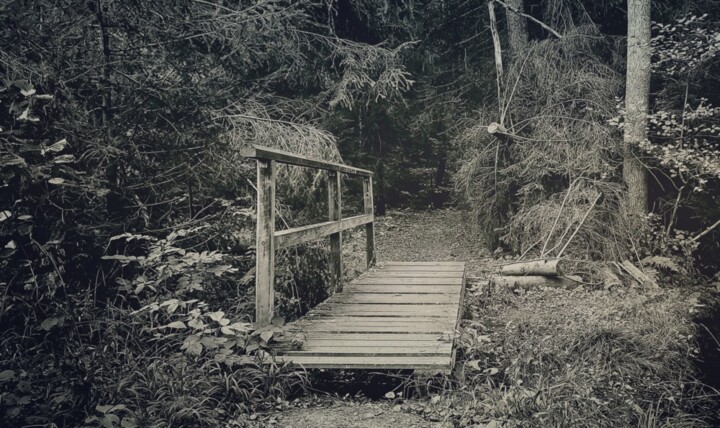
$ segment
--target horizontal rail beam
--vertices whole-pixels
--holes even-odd
[[[299,227],[275,232],[275,249],[285,248],[306,242],[320,239],[329,235],[358,226],[374,222],[374,216],[366,214],[347,218],[337,221],[330,221],[307,226]]]
[[[292,153],[260,146],[252,146],[242,151],[244,157],[257,159],[272,160],[281,163],[325,170],[342,172],[343,173],[361,176],[372,177],[374,172],[342,164],[313,159]]]

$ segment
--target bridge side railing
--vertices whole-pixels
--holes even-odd
[[[243,156],[257,160],[257,221],[256,244],[256,327],[260,328],[271,324],[274,312],[274,271],[276,250],[323,238],[330,236],[330,265],[332,284],[337,292],[342,290],[343,267],[342,258],[342,231],[365,224],[367,240],[366,247],[368,269],[375,264],[374,219],[372,172],[347,165],[308,158],[288,152],[260,146],[253,146],[243,152]],[[276,163],[280,163],[323,170],[327,170],[329,221],[279,231],[275,231],[275,203]],[[341,174],[360,176],[363,180],[363,214],[342,219]]]

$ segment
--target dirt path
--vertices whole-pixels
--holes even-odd
[[[487,254],[480,242],[470,234],[463,222],[461,212],[454,210],[416,211],[393,211],[380,219],[376,233],[378,260],[383,261],[466,261],[471,271],[479,269],[481,261],[487,258]]]

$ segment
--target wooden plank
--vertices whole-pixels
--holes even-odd
[[[255,320],[257,328],[261,328],[270,324],[273,317],[274,305],[274,235],[275,213],[275,165],[273,160],[257,160],[257,214],[256,247],[256,313]]]
[[[329,333],[333,332],[346,333],[353,332],[360,333],[430,333],[443,334],[454,330],[452,325],[424,323],[400,324],[359,325],[330,323],[312,323],[310,324],[301,326],[299,330],[288,330],[296,332],[300,331],[305,332],[324,332]]]
[[[328,301],[334,303],[365,304],[419,304],[424,305],[447,304],[457,304],[459,296],[450,294],[442,294],[438,295],[428,294],[421,295],[403,294],[379,294],[347,293],[343,293],[329,298]]]
[[[453,334],[440,335],[436,334],[418,333],[405,334],[387,333],[334,333],[312,332],[307,332],[305,335],[307,341],[322,340],[352,341],[356,342],[369,341],[385,341],[395,343],[403,343],[406,341],[434,341],[439,343],[452,341]]]
[[[338,231],[330,235],[330,244],[329,265],[331,280],[331,285],[334,287],[336,292],[342,291],[343,286],[342,281],[343,276],[342,259],[342,232]],[[342,218],[342,199],[341,182],[340,175],[335,171],[329,171],[327,183],[328,185],[328,197],[329,221],[340,221]]]
[[[357,304],[359,305],[327,303],[326,302],[312,310],[311,313],[318,311],[334,312],[340,314],[346,313],[352,311],[390,311],[398,313],[420,313],[417,311],[428,311],[435,310],[435,311],[452,313],[454,317],[454,312],[457,308],[457,304],[454,302],[450,304],[436,305],[430,308],[425,305],[420,304],[416,305],[406,305],[380,304]]]
[[[356,175],[370,177],[374,174],[370,171],[353,167],[347,165],[310,158],[289,152],[256,145],[254,145],[241,151],[241,153],[244,157],[265,160],[272,160],[280,163],[339,172]]]
[[[390,262],[383,262],[382,266],[443,266],[464,267],[465,263],[463,262],[457,262],[453,261],[445,262],[434,261],[428,262],[404,262],[392,261]]]
[[[296,323],[299,325],[307,325],[315,323],[334,323],[340,325],[350,325],[354,324],[361,325],[381,325],[386,324],[401,325],[416,323],[439,324],[449,324],[454,325],[455,317],[450,317],[433,320],[417,315],[414,317],[329,317],[319,317],[303,318]]]
[[[366,223],[366,265],[368,269],[374,266],[376,262],[375,243],[375,237],[374,222]],[[364,208],[364,213],[367,215],[374,215],[374,201],[372,176],[363,178],[363,192],[364,198],[363,202]]]
[[[400,341],[394,340],[343,340],[321,339],[311,339],[304,342],[303,350],[313,350],[323,348],[335,347],[342,348],[355,348],[356,352],[361,352],[365,348],[387,348],[391,349],[420,347],[442,349],[448,349],[452,347],[452,343],[434,340],[404,340]],[[340,336],[340,334],[335,334],[332,336]]]
[[[417,346],[395,347],[376,347],[372,346],[358,347],[345,347],[334,344],[324,347],[307,345],[300,351],[289,351],[282,354],[284,355],[300,355],[304,356],[315,355],[341,355],[366,356],[409,355],[449,355],[453,345],[448,343],[435,346]]]
[[[408,271],[379,271],[373,270],[365,273],[358,277],[357,279],[373,278],[450,278],[461,279],[463,275],[463,271],[449,272],[421,271],[416,272]]]
[[[396,278],[398,277],[385,278],[387,277],[367,278],[361,277],[353,281],[353,284],[374,284],[379,285],[383,284],[390,285],[444,285],[442,284],[451,285],[455,285],[459,289],[462,282],[462,277],[450,278],[415,278],[411,277],[407,278],[402,277]]]
[[[383,293],[387,294],[402,293],[429,294],[460,294],[460,288],[453,285],[388,285],[366,284],[363,284],[347,288],[348,293]]]
[[[422,311],[423,317],[451,317],[455,316],[457,309],[456,305],[373,305],[369,304],[353,305],[340,304],[333,306],[329,309],[322,308],[313,310],[311,316],[355,316],[374,317],[383,316],[406,317],[415,315]]]
[[[275,357],[279,361],[289,361],[307,368],[333,368],[356,369],[371,369],[376,368],[393,369],[420,368],[450,370],[450,359],[448,355],[438,356],[386,356],[381,359],[374,356],[369,357],[351,356],[306,356],[298,355],[296,356],[285,356]]]
[[[429,266],[417,265],[413,266],[403,265],[398,265],[396,266],[376,266],[377,272],[444,272],[461,273],[465,270],[461,267],[451,266],[443,266],[439,267],[435,266]]]
[[[300,332],[305,341],[303,350],[286,351],[283,359],[296,361],[310,368],[326,368],[385,369],[406,368],[450,372],[454,358],[454,340],[464,292],[464,275],[463,264],[453,264],[415,263],[392,266],[390,271],[374,268],[346,287],[343,293],[336,294],[307,314],[300,320],[287,326],[289,330]]]
[[[373,215],[361,215],[350,217],[337,221],[331,221],[305,226],[293,228],[275,232],[275,245],[276,249],[280,249],[300,244],[306,242],[321,239],[329,235],[374,221]]]

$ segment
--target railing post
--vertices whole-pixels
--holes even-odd
[[[275,221],[275,161],[266,159],[257,159],[257,215],[256,254],[256,328],[261,328],[270,325],[273,317],[274,307],[274,264],[275,260],[274,247]]]
[[[367,267],[368,269],[375,265],[376,260],[375,249],[374,218],[373,221],[366,224],[366,237]],[[372,180],[372,176],[367,176],[363,178],[364,212],[366,214],[374,215],[373,185]]]
[[[342,258],[342,231],[330,235],[330,267],[332,283],[337,291],[341,291],[343,287],[342,281],[343,277]],[[338,221],[342,219],[342,198],[340,174],[336,171],[328,171],[328,194],[329,220],[334,221]]]

